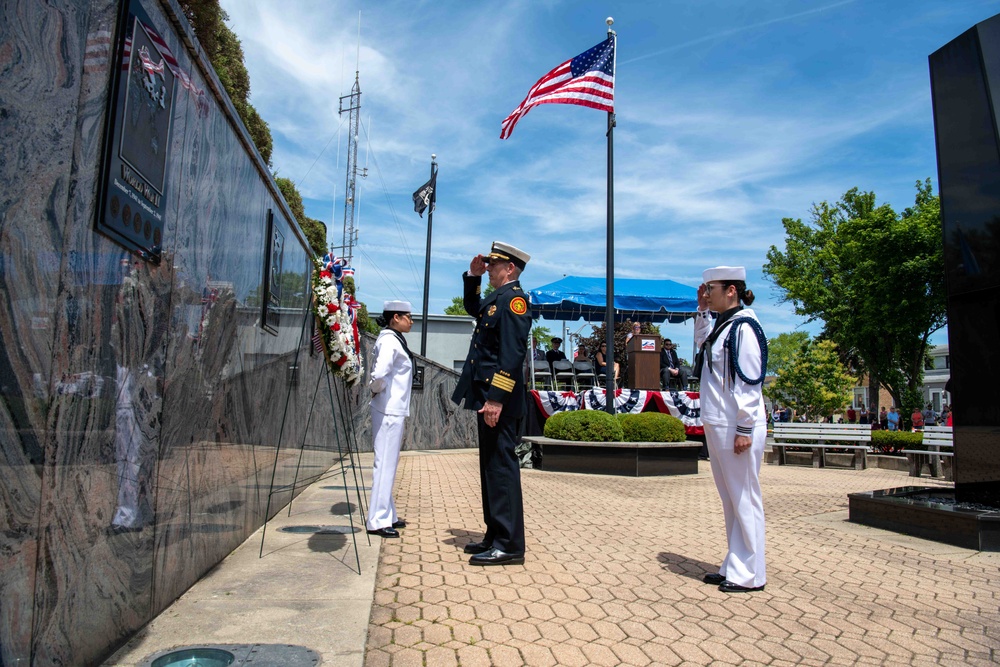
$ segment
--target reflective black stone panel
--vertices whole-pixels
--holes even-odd
[[[1000,511],[983,505],[963,503],[956,498],[953,490],[931,487],[902,487],[849,495],[849,518],[853,522],[955,545],[964,548],[987,551],[1000,551]]]
[[[1000,356],[995,350],[1000,334],[1000,123],[1000,14],[971,28],[930,56],[930,69],[939,175],[948,302],[949,347],[951,362],[951,395],[953,399],[956,491],[960,499],[1000,504],[1000,398],[996,390],[996,378],[1000,376]]]

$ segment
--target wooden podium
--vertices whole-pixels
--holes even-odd
[[[626,380],[627,388],[660,391],[660,358],[661,342],[660,337],[654,334],[636,334],[626,343],[626,349],[628,356],[628,367]]]

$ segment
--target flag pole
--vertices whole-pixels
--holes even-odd
[[[429,182],[434,183],[430,198],[427,226],[427,232],[422,310],[420,355],[426,357],[426,348],[428,332],[429,285],[431,250],[432,228],[432,218],[436,200],[436,185],[435,176],[437,172],[436,154],[431,154],[431,178]]]
[[[614,277],[614,200],[613,177],[613,131],[616,124],[615,112],[608,111],[607,140],[607,220],[606,265],[607,269],[606,284],[606,337],[607,349],[605,375],[605,385],[606,393],[605,408],[608,413],[615,414],[615,386],[614,367],[615,361],[614,340],[615,336]],[[617,34],[611,27],[614,21],[611,16],[605,20],[608,27],[608,37],[615,40],[615,69],[617,57]],[[613,70],[613,77],[617,73]]]

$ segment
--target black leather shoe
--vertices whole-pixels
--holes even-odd
[[[378,535],[384,538],[399,538],[400,536],[399,532],[395,529],[391,527],[388,527],[375,530],[367,530],[367,534]]]
[[[524,563],[524,554],[507,553],[495,548],[492,548],[479,554],[472,556],[469,561],[470,565],[478,565],[482,566],[491,565],[515,565]]]
[[[749,592],[764,590],[764,585],[757,587],[745,587],[734,583],[727,580],[722,582],[719,586],[719,590],[726,593]]]
[[[466,544],[462,550],[467,554],[480,554],[491,549],[491,544],[484,541],[482,542],[474,542]]]
[[[406,521],[402,519],[398,519],[397,521],[393,522],[392,527],[392,528],[396,529],[405,528],[407,527],[407,523]]]
[[[703,579],[704,583],[715,585],[719,585],[723,584],[726,580],[724,576],[720,574],[716,573],[709,573],[704,575]]]

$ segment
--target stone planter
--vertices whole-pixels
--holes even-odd
[[[524,436],[523,441],[538,444],[542,449],[542,470],[549,471],[632,476],[656,476],[696,474],[698,470],[698,455],[702,445],[698,442],[687,441],[675,442],[584,442],[557,440],[540,436]]]

